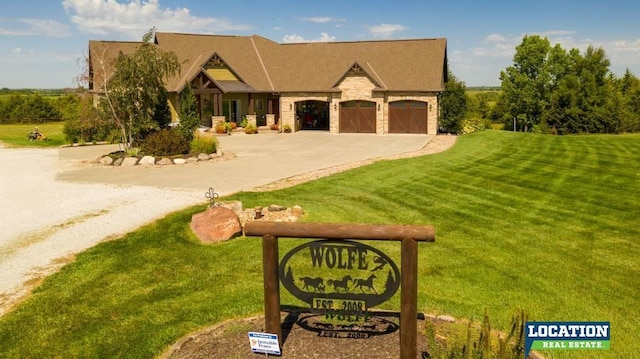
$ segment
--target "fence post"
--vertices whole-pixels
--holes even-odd
[[[279,344],[282,345],[282,330],[280,312],[280,295],[279,286],[278,263],[278,237],[269,234],[265,234],[262,241],[263,249],[263,265],[264,287],[265,319],[265,329],[267,333],[278,335]]]
[[[411,238],[406,238],[402,240],[401,249],[401,305],[400,328],[400,355],[401,359],[414,359],[417,355],[417,255],[418,245],[417,241]]]

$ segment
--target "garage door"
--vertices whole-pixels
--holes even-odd
[[[340,104],[340,133],[376,133],[376,108],[375,102],[363,101],[347,101]]]
[[[396,101],[389,104],[389,133],[402,133],[427,134],[427,103],[416,101]]]

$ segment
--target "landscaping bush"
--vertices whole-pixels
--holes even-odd
[[[143,154],[158,156],[167,156],[183,154],[187,154],[190,148],[189,143],[181,134],[179,131],[173,128],[165,128],[151,134],[143,142],[141,147]]]
[[[210,133],[204,133],[200,131],[195,131],[192,141],[190,143],[190,148],[192,153],[205,153],[210,154],[216,152],[218,144],[216,137]]]
[[[258,133],[258,130],[256,126],[252,124],[250,124],[245,127],[244,127],[246,135],[247,134],[254,134]]]
[[[478,118],[466,118],[468,119],[463,119],[461,123],[460,128],[459,134],[465,134],[472,133],[485,130],[485,129],[490,128],[491,125],[489,121],[484,119]]]

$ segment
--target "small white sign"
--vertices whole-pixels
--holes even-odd
[[[251,348],[254,353],[261,353],[277,355],[281,355],[278,338],[276,334],[263,333],[255,332],[249,332],[248,334]]]

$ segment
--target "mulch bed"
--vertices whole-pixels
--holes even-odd
[[[327,325],[318,314],[292,312],[289,316],[284,313],[282,318],[284,343],[281,348],[282,354],[279,358],[364,358],[379,359],[397,358],[400,354],[400,344],[398,325],[399,321],[397,313],[380,313],[365,323],[353,325],[330,325],[332,330],[327,330]],[[264,332],[264,316],[251,318],[227,321],[186,337],[171,347],[162,357],[174,359],[181,358],[188,359],[205,358],[227,359],[252,358],[266,358],[266,354],[254,354],[251,350],[247,332]],[[425,337],[424,320],[418,319],[418,359],[427,357],[427,346]],[[324,335],[360,337],[366,338],[338,338],[321,336],[320,332]]]

